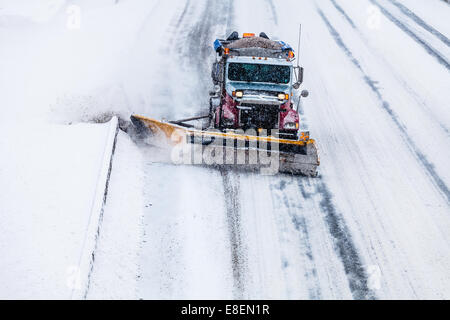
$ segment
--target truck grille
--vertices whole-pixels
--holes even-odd
[[[279,92],[270,91],[254,90],[246,89],[245,91],[244,89],[244,94],[247,95],[257,95],[274,96],[274,97],[278,96],[278,94]]]
[[[274,129],[278,128],[279,118],[279,105],[269,105],[247,104],[242,104],[241,106],[247,109],[240,109],[240,122],[241,126],[245,129],[252,128],[259,129],[257,128],[270,129]]]

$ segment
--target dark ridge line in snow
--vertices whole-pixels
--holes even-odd
[[[246,261],[245,256],[243,253],[243,245],[241,237],[240,208],[239,197],[240,199],[240,186],[239,181],[232,183],[229,176],[230,172],[225,169],[220,169],[224,189],[227,221],[230,240],[232,265],[232,270],[234,283],[233,288],[233,294],[235,299],[243,299],[245,290],[244,279]]]
[[[395,0],[387,0],[389,1],[394,5],[399,8],[402,12],[413,20],[424,29],[431,33],[448,46],[450,47],[450,39],[449,39],[444,35],[440,32],[428,24],[421,18],[418,16],[408,8],[402,4]]]
[[[308,278],[314,278],[315,287],[309,287],[308,290],[309,295],[309,299],[313,300],[317,300],[322,299],[322,294],[318,278],[317,277],[317,270],[315,260],[313,255],[312,248],[310,240],[310,236],[306,221],[304,215],[299,217],[292,209],[291,211],[292,206],[290,204],[288,199],[283,200],[289,204],[289,208],[288,212],[291,217],[292,222],[297,231],[303,233],[302,239],[305,244],[306,250],[305,254],[312,265],[311,270],[305,270],[305,276]],[[287,197],[286,193],[282,193],[284,198],[288,198]],[[299,183],[300,185],[304,179],[299,179]],[[302,191],[302,195],[304,194]],[[293,207],[296,208],[296,206]]]
[[[310,241],[310,237],[309,233],[304,216],[298,217],[300,216],[293,214],[289,209],[291,220],[296,230],[301,234],[303,234],[305,246],[305,250],[304,254],[312,265],[311,269],[306,268],[304,271],[305,277],[310,279],[315,282],[315,287],[309,286],[307,288],[310,300],[318,300],[322,299],[322,295],[320,286],[318,281],[316,265],[311,246]]]
[[[278,17],[275,5],[274,5],[272,0],[266,0],[266,1],[270,8],[272,13],[274,23],[276,24],[274,25],[278,25]],[[262,31],[264,30],[260,30],[260,32]]]
[[[433,114],[432,116],[433,120],[437,123],[446,134],[449,134],[449,129],[440,120],[436,118],[429,108],[424,102],[424,101],[420,99],[416,93],[407,83],[403,78],[403,76],[400,76],[394,72],[392,68],[390,68],[391,73],[393,73],[397,79],[402,85],[404,88],[412,97],[417,103],[419,105],[429,114]],[[370,50],[371,51],[375,51],[371,47],[366,38],[354,24],[352,24],[351,20],[345,19],[357,33],[358,35]],[[344,17],[349,17],[342,8],[342,7],[336,8]],[[386,65],[390,65],[389,61],[388,63],[381,55],[381,58]],[[329,1],[335,2],[335,0],[331,0]],[[301,116],[304,114],[300,112]],[[377,53],[376,55],[380,57]]]
[[[306,200],[310,199],[312,197],[313,193],[309,192],[307,192],[303,183],[303,179],[299,179],[298,186],[302,195],[302,197]],[[310,181],[308,178],[308,184],[310,187]]]
[[[146,22],[149,20],[156,10],[155,10],[160,4],[162,0],[159,0],[154,3],[144,19],[142,24],[138,30],[137,33],[137,38],[139,38],[142,34],[145,28]]]
[[[412,31],[404,24],[397,19],[388,11],[375,0],[368,0],[372,3],[378,7],[384,15],[396,25],[404,32],[408,35],[419,44],[432,56],[436,58],[438,62],[442,65],[448,70],[450,70],[450,64],[438,51],[433,48],[422,39],[418,36]]]
[[[186,35],[188,32],[187,27],[183,24],[187,17],[192,16],[192,11],[195,11],[195,5],[197,4],[192,5],[191,0],[187,0],[180,14],[175,13],[171,20],[169,25],[169,29],[172,28],[175,30],[170,31],[170,35],[168,36],[168,40],[165,46],[165,50],[167,51],[170,56],[173,56],[176,52],[179,56],[184,57],[188,56],[183,43],[186,39]]]
[[[355,299],[376,299],[376,297],[369,287],[368,282],[368,277],[363,263],[353,242],[352,237],[343,219],[341,214],[338,213],[334,204],[332,195],[323,180],[316,184],[316,192],[321,195],[320,207],[325,214],[325,220],[329,228],[330,233],[334,239],[336,248],[345,270],[349,284],[350,291]]]
[[[226,3],[208,0],[199,20],[193,26],[189,26],[188,41],[187,43],[189,48],[187,55],[196,69],[201,84],[207,89],[209,82],[209,67],[206,61],[210,61],[212,49],[212,40],[213,36],[222,37],[223,35],[212,34],[217,30],[213,28],[222,25],[226,28],[225,32],[231,32],[230,28],[233,24],[233,12],[234,0],[230,0]],[[225,195],[226,215],[230,240],[233,278],[234,283],[233,288],[233,294],[236,299],[242,299],[245,291],[244,278],[247,261],[245,256],[242,252],[244,251],[241,237],[239,193],[239,181],[234,185],[230,180],[229,173],[226,168],[219,168],[222,178]]]
[[[209,65],[204,62],[210,61],[213,53],[212,45],[214,36],[224,36],[214,34],[216,25],[224,25],[229,24],[229,21],[225,21],[224,10],[230,10],[233,5],[233,0],[228,0],[228,6],[220,2],[221,3],[211,0],[208,1],[200,18],[196,24],[192,26],[189,35],[190,42],[188,54],[199,67],[199,70],[209,69]]]
[[[228,27],[230,22],[225,13],[233,8],[233,0],[230,0],[226,3],[210,0],[208,0],[200,17],[193,26],[187,26],[189,30],[186,41],[187,45],[183,47],[184,53],[181,57],[189,59],[191,68],[193,66],[197,71],[199,83],[202,87],[199,92],[204,92],[208,91],[210,75],[210,69],[212,62],[212,58],[215,54],[212,46],[214,36],[221,37],[222,35],[215,34],[217,26],[223,26]],[[202,110],[207,110],[208,106],[208,101],[206,96],[198,99],[202,99],[198,102]],[[229,17],[232,19],[232,15]]]
[[[109,183],[110,181],[113,164],[113,160],[115,153],[117,141],[117,137],[119,132],[119,125],[117,124],[115,129],[114,138],[111,151],[111,155],[109,160],[108,169],[103,195],[103,199],[100,212],[97,228],[95,236],[95,241],[94,248],[91,254],[91,258],[90,263],[89,270],[87,278],[87,285],[84,292],[83,297],[84,301],[86,299],[90,289],[92,275],[94,268],[95,258],[98,245],[98,240],[99,238],[106,204],[109,187]]]
[[[342,15],[347,21],[351,26],[353,29],[357,29],[357,28],[353,21],[347,14],[339,4],[334,0],[330,0],[334,6]]]
[[[269,187],[271,194],[276,196],[278,203],[283,204],[294,227],[299,234],[301,241],[305,250],[299,250],[308,260],[310,265],[303,270],[306,278],[314,282],[314,286],[309,285],[310,281],[306,284],[310,300],[318,300],[322,298],[322,294],[320,284],[317,275],[317,270],[315,260],[313,255],[311,243],[305,216],[302,205],[303,201],[298,199],[298,201],[291,203],[288,198],[286,188],[287,185],[293,185],[293,182],[296,181],[296,177],[292,176],[291,180],[287,181],[283,179],[280,181],[270,183]],[[287,264],[289,266],[289,261],[284,257],[282,257],[283,270]],[[303,197],[306,201],[311,195],[304,196],[305,193],[302,192]],[[302,180],[300,179],[299,185]]]
[[[210,42],[212,27],[218,21],[214,21],[217,17],[210,12],[218,11],[215,5],[217,4],[210,0],[208,0],[201,16],[197,22],[190,29],[188,37],[188,43],[189,49],[186,53],[191,59],[194,65],[197,65],[199,73],[207,74],[206,69],[207,61],[209,61],[210,55],[210,47],[212,43]]]
[[[363,79],[377,97],[382,107],[388,114],[400,132],[403,139],[407,145],[414,154],[417,159],[428,173],[434,184],[446,198],[448,204],[450,204],[450,191],[445,183],[436,172],[435,167],[432,163],[430,163],[425,154],[417,146],[407,132],[407,129],[401,124],[397,115],[390,106],[390,104],[386,101],[384,99],[379,89],[376,85],[377,81],[372,80],[365,72],[361,66],[358,60],[354,57],[352,53],[344,43],[340,35],[332,25],[321,10],[317,8],[319,14],[323,20],[336,43],[344,52],[350,60],[363,75]]]
[[[231,34],[232,31],[234,31],[234,0],[230,0],[228,1],[228,5],[227,12],[228,10],[227,19],[225,25],[225,35]],[[233,26],[233,30],[231,30],[232,28]]]
[[[176,27],[177,30],[180,26],[186,14],[186,12],[187,12],[190,5],[190,0],[187,0],[182,12],[177,22],[175,27]]]

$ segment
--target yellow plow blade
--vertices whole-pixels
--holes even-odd
[[[181,152],[185,153],[182,163],[191,164],[223,165],[227,166],[240,165],[250,168],[271,168],[270,172],[274,171],[313,176],[317,176],[317,168],[320,164],[314,139],[309,139],[308,135],[302,134],[298,140],[281,139],[276,137],[252,134],[237,131],[230,131],[224,132],[211,129],[204,130],[173,123],[160,121],[142,116],[134,115],[130,118],[140,132],[145,131],[152,136],[166,140],[167,144]],[[186,152],[190,153],[186,159]]]

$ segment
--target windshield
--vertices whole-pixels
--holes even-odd
[[[261,64],[239,63],[230,63],[228,69],[228,79],[234,81],[259,82],[288,84],[290,81],[290,67],[288,66],[277,65]]]

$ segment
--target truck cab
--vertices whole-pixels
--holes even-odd
[[[256,37],[252,35],[231,40],[216,40],[215,47],[219,57],[213,65],[212,78],[216,88],[212,93],[210,114],[215,128],[224,129],[263,129],[270,130],[275,129],[280,138],[297,139],[297,134],[299,127],[299,116],[292,103],[293,91],[301,84],[303,68],[293,66],[294,53],[291,47],[283,42],[271,40],[266,37]]]

